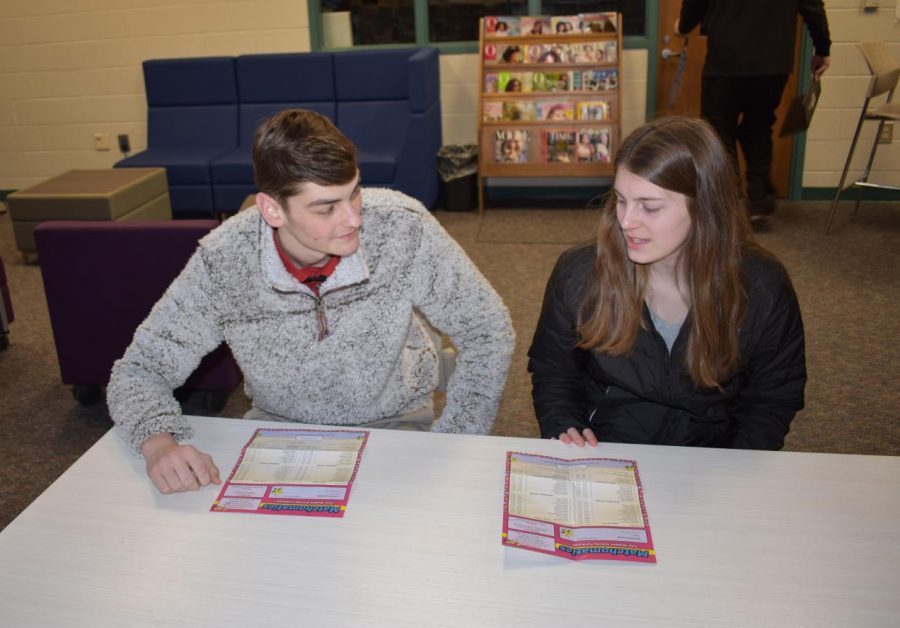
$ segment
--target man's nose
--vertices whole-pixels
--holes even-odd
[[[345,209],[348,225],[358,229],[361,225],[361,215],[360,208],[356,207],[356,203],[349,202],[345,204]]]

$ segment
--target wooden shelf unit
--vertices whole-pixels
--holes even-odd
[[[479,56],[478,141],[479,145],[478,197],[479,211],[484,210],[484,179],[492,177],[606,177],[613,174],[612,163],[607,161],[564,161],[553,161],[546,155],[547,131],[574,131],[576,147],[582,138],[579,131],[590,130],[601,134],[606,130],[609,143],[606,148],[610,159],[621,137],[621,57],[622,53],[621,16],[616,14],[616,32],[579,32],[559,34],[500,36],[485,32],[483,18],[480,25]],[[574,114],[571,119],[541,119],[540,111],[533,112],[535,119],[487,119],[487,109],[493,107],[492,117],[496,117],[498,106],[521,104],[538,110],[543,105],[552,105],[562,101],[573,103]],[[534,79],[534,74],[555,74],[568,76],[567,89],[551,91],[500,91],[501,75],[507,75],[507,82],[519,78],[522,87],[522,77]],[[566,60],[550,62],[535,60],[536,47],[560,46],[571,51],[588,44],[604,49],[604,61]],[[514,131],[527,138],[527,159],[520,162],[503,161],[496,143]],[[605,101],[608,105],[607,117],[603,119],[579,119],[579,103],[591,103]],[[584,72],[590,72],[594,77],[605,74],[615,78],[602,89],[571,89],[584,84]],[[511,46],[520,46],[522,62],[503,62],[500,55]],[[614,61],[606,61],[607,46],[615,46]],[[497,89],[487,87],[489,75],[496,79]],[[487,60],[486,49],[492,45],[494,61]]]

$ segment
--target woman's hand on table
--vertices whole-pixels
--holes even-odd
[[[579,447],[584,447],[586,444],[592,447],[598,446],[598,440],[591,428],[586,428],[582,431],[575,427],[570,427],[567,431],[559,435],[559,440],[566,444],[573,444]]]

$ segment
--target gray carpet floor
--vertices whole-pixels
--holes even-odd
[[[864,204],[856,216],[849,217],[849,205],[843,206],[832,235],[824,236],[826,203],[784,203],[774,218],[773,232],[760,235],[760,240],[780,257],[791,273],[802,307],[807,336],[808,383],[806,408],[796,417],[786,443],[786,450],[846,454],[900,455],[900,363],[897,307],[900,303],[900,207],[892,203]],[[5,526],[112,426],[104,403],[81,408],[61,381],[38,265],[25,264],[15,248],[9,214],[0,214],[0,254],[5,262],[16,315],[10,334],[11,346],[0,354],[0,529]],[[565,249],[592,236],[595,213],[589,209],[489,209],[482,216],[475,212],[435,212],[439,219],[464,248],[502,296],[510,310],[517,335],[516,348],[494,431],[498,435],[536,437],[538,432],[531,401],[526,356],[547,277],[557,256]],[[250,404],[240,389],[233,394],[220,416],[240,417]],[[195,400],[186,401],[185,412],[204,415],[202,406]]]

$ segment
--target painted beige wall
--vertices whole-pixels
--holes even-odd
[[[894,57],[900,61],[900,23],[895,19],[897,0],[880,0],[881,7],[875,13],[863,13],[861,0],[826,0],[832,42],[831,66],[823,78],[822,95],[807,136],[803,181],[803,187],[837,187],[869,84],[870,75],[856,42],[869,41],[887,41]],[[879,146],[870,181],[900,186],[900,128],[897,128],[892,144]],[[875,133],[876,124],[866,123],[848,177],[849,182],[862,174]]]
[[[95,151],[93,133],[129,133],[134,152],[146,146],[146,108],[140,64],[144,59],[310,50],[306,0],[153,0],[3,0],[0,4],[0,189],[20,189],[69,169],[109,167],[121,157],[117,150]],[[894,27],[895,0],[882,0],[882,8],[874,15],[862,14],[860,0],[827,0],[834,41],[833,66],[825,78],[822,100],[809,134],[803,186],[836,186],[867,83],[867,71],[853,42],[869,39],[889,39],[900,59],[900,29]],[[441,56],[444,143],[464,143],[476,141],[478,56],[473,54]],[[643,50],[626,50],[623,55],[623,127],[626,133],[645,119],[647,53]],[[897,143],[880,148],[877,174],[884,182],[900,183],[900,128]]]
[[[1,0],[0,5],[0,189],[21,189],[72,168],[106,168],[122,157],[117,149],[101,152],[94,150],[94,133],[129,133],[134,152],[146,147],[146,110],[141,61],[153,58],[224,55],[264,52],[308,51],[310,47],[306,0]]]

